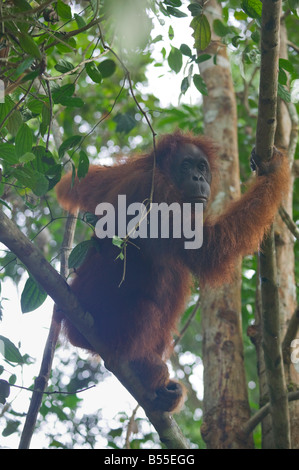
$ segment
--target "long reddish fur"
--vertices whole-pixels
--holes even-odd
[[[204,227],[203,246],[198,250],[184,250],[181,244],[172,240],[162,245],[149,239],[142,243],[140,251],[128,245],[125,282],[119,287],[123,272],[123,262],[116,259],[119,252],[109,239],[99,242],[99,250],[93,249],[77,273],[71,287],[77,295],[83,307],[93,314],[100,339],[108,346],[112,356],[124,357],[135,362],[142,379],[151,390],[166,386],[169,381],[168,371],[163,361],[172,351],[172,334],[188,299],[193,274],[200,277],[201,282],[215,286],[230,280],[234,265],[239,256],[251,253],[257,248],[275,215],[289,182],[289,171],[287,159],[276,153],[273,158],[272,167],[277,169],[268,175],[258,177],[247,193],[228,207],[224,214],[216,218],[207,216]],[[91,166],[86,177],[80,181],[76,177],[75,182],[71,187],[71,174],[65,175],[56,187],[59,204],[71,213],[79,209],[94,213],[96,205],[101,202],[109,202],[115,205],[119,194],[126,194],[127,204],[144,201],[150,194],[154,153],[134,157],[125,162],[111,167]],[[157,165],[155,177],[154,202],[181,202],[181,195],[171,181],[170,172],[174,153],[182,143],[194,143],[207,155],[213,174],[217,169],[217,152],[212,142],[207,137],[176,133],[162,137],[156,148]],[[92,349],[86,340],[66,318],[64,328],[71,342],[83,348]]]

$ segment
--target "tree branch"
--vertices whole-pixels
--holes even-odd
[[[104,345],[99,342],[95,329],[93,327],[94,322],[92,316],[87,312],[82,309],[76,297],[66,282],[46,260],[39,251],[4,213],[0,210],[0,241],[8,247],[24,264],[28,270],[55,302],[66,314],[74,324],[83,334],[96,352],[103,358],[108,357],[107,351]],[[105,364],[115,375],[134,397],[137,401],[144,409],[149,419],[159,434],[161,440],[168,448],[177,449],[185,449],[189,448],[188,442],[182,434],[173,417],[168,413],[157,412],[151,409],[151,397],[148,396],[148,392],[143,386],[132,370],[129,363],[125,362],[114,361]]]
[[[35,379],[34,392],[33,392],[21,437],[19,448],[22,449],[28,449],[33,435],[43,396],[47,387],[52,367],[55,350],[60,332],[61,328],[61,323],[60,319],[54,310],[47,340],[44,350],[42,361],[38,377]],[[62,242],[61,264],[60,273],[63,278],[66,279],[68,275],[68,268],[67,263],[69,251],[72,246],[77,219],[77,216],[69,214],[66,221],[63,243]]]
[[[279,303],[277,280],[277,271],[275,253],[274,231],[272,226],[270,233],[263,242],[261,251],[259,252],[262,301],[263,345],[272,419],[273,432],[275,447],[279,449],[290,448],[290,432],[289,415],[286,386],[283,365],[280,338]],[[261,66],[259,103],[256,140],[256,152],[261,162],[270,159],[272,155],[276,125],[277,99],[277,84],[279,49],[279,36],[281,5],[281,1],[264,0],[262,9],[261,48]]]
[[[290,434],[289,415],[286,386],[283,366],[280,336],[279,305],[275,251],[274,232],[272,227],[269,234],[263,242],[262,247],[259,253],[262,301],[263,347],[265,359],[267,381],[268,383],[274,442],[276,448],[290,448]],[[261,161],[268,161],[272,155],[276,127],[278,63],[279,53],[279,37],[281,6],[281,1],[264,0],[262,8],[260,88],[256,141],[256,153]]]
[[[50,376],[55,349],[60,331],[60,321],[53,315],[46,344],[38,377],[34,380],[34,391],[33,391],[29,407],[19,445],[19,449],[29,449],[31,440],[33,435],[38,415],[42,401],[43,394],[48,384],[48,381]]]
[[[297,226],[286,211],[282,205],[279,209],[279,213],[282,219],[286,225],[289,230],[296,239],[299,240],[299,230]]]
[[[293,339],[295,339],[297,332],[299,328],[299,308],[297,305],[297,307],[289,321],[288,327],[283,340],[282,345],[283,359],[285,364],[289,364],[290,362],[290,346]]]
[[[267,415],[270,411],[270,403],[268,403],[265,405],[256,412],[247,422],[244,426],[241,432],[246,436],[250,434],[254,429]],[[294,401],[299,399],[299,391],[294,391],[296,392],[290,392],[287,396],[289,402]]]

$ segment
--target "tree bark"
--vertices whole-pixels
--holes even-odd
[[[274,231],[273,227],[264,240],[259,255],[259,261],[261,285],[261,292],[262,342],[264,354],[265,366],[271,413],[274,448],[290,448],[289,413],[286,386],[282,357],[280,328],[279,305],[279,294],[277,284],[277,267],[275,253]],[[261,60],[259,104],[256,138],[256,153],[258,161],[265,161],[271,158],[276,128],[277,102],[277,88],[281,5],[281,1],[264,0],[262,8],[261,49]]]
[[[297,306],[296,295],[295,268],[294,243],[294,237],[280,216],[278,215],[274,224],[276,247],[276,255],[279,286],[279,292],[281,327],[281,336],[284,337],[291,318]],[[275,145],[279,147],[290,149],[291,140],[292,124],[287,106],[282,100],[278,100],[277,125],[275,137]],[[291,436],[291,447],[295,449],[299,449],[299,404],[297,400],[289,403]],[[291,361],[290,357],[286,357],[284,365],[285,374],[289,392],[299,388],[299,375]],[[284,20],[282,20],[280,31],[280,57],[288,60],[287,43],[287,31]],[[293,197],[293,188],[294,178],[292,177],[289,193],[283,203],[283,207],[292,219]],[[289,152],[290,166],[292,167],[294,156],[291,150]]]
[[[244,363],[241,320],[241,258],[234,274],[234,281],[230,284],[216,290],[208,289],[201,290],[201,303],[203,338],[204,388],[204,416],[201,431],[208,448],[252,448],[253,444],[251,434],[244,441],[241,437],[239,430],[250,417],[250,412],[245,374]],[[217,66],[212,59],[199,65],[201,75],[205,81],[208,89],[208,96],[205,96],[203,102],[205,129],[205,134],[211,137],[220,146],[218,191],[212,204],[212,211],[219,214],[229,201],[239,196],[240,192],[239,167],[237,139],[237,118],[235,96],[226,48],[213,33],[210,46],[203,52],[213,55],[217,54]],[[211,26],[215,19],[222,19],[221,7],[216,0],[211,0],[205,9],[205,13]]]

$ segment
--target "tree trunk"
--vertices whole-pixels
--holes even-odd
[[[241,440],[238,431],[242,424],[248,420],[250,415],[244,365],[241,319],[241,259],[234,273],[234,281],[230,284],[216,290],[208,289],[201,290],[202,323],[203,335],[204,391],[204,416],[201,431],[208,448],[251,448],[253,444],[251,435],[245,442]],[[212,205],[212,210],[216,213],[222,211],[229,201],[239,196],[240,192],[239,167],[237,140],[237,122],[236,105],[234,91],[226,48],[213,34],[210,46],[204,52],[214,56],[217,52],[217,66],[212,59],[199,65],[201,74],[207,85],[208,93],[203,102],[205,127],[205,134],[209,136],[220,145],[218,190]],[[216,18],[222,19],[221,7],[216,0],[211,0],[205,9],[205,13],[211,26]]]
[[[284,337],[288,323],[297,305],[296,298],[295,268],[294,247],[294,238],[280,216],[278,215],[275,222],[276,246],[277,263],[279,286],[280,310],[282,326],[282,338]],[[285,103],[279,100],[278,104],[277,127],[275,139],[275,144],[279,147],[289,148],[292,125],[288,110]],[[292,448],[299,448],[299,401],[294,401],[289,404]],[[285,365],[286,383],[290,386],[288,391],[292,391],[299,387],[299,375],[288,357],[289,361]],[[287,32],[284,21],[281,21],[280,57],[288,60],[287,45]],[[284,208],[292,219],[293,195],[293,178],[289,193],[283,204]],[[289,155],[291,161],[293,161],[293,156]]]
[[[278,214],[274,225],[279,291],[279,305],[281,321],[281,338],[283,339],[289,320],[295,310],[296,306],[295,264],[294,255],[294,240],[289,230]],[[269,397],[268,390],[263,352],[261,345],[261,318],[260,295],[258,291],[257,299],[256,320],[257,334],[256,341],[258,362],[259,366],[260,406],[262,406],[269,401]],[[287,149],[289,148],[292,126],[288,110],[284,102],[278,100],[277,125],[275,137],[275,145]],[[299,448],[299,401],[289,402],[292,448]],[[269,413],[262,422],[262,448],[269,449],[275,448],[274,446],[271,417]],[[286,382],[289,386],[289,391],[293,390],[290,385],[299,386],[299,376],[289,358],[289,362],[285,363],[285,368]],[[280,32],[280,57],[287,59],[287,31],[282,20]],[[293,194],[293,184],[291,184],[289,193],[283,204],[286,211],[292,218]]]

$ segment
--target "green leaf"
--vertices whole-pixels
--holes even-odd
[[[180,50],[174,47],[172,47],[170,53],[168,57],[168,63],[171,69],[176,73],[177,73],[181,70],[183,62],[182,59],[182,54]]]
[[[87,154],[82,150],[81,149],[79,156],[79,162],[77,171],[77,175],[79,179],[79,180],[85,177],[88,172],[89,166],[89,160]]]
[[[93,226],[95,226],[98,220],[98,218],[95,214],[88,212],[87,211],[84,215],[84,220],[85,220],[87,224],[89,224]],[[97,243],[96,247],[97,249],[99,245]]]
[[[77,24],[78,28],[84,27],[86,24],[83,18],[79,15],[75,13],[74,16],[75,19]]]
[[[242,11],[235,11],[234,14],[235,19],[239,21],[246,21],[247,19],[247,14]]]
[[[74,248],[70,254],[68,262],[68,267],[71,268],[78,268],[83,262],[90,248],[94,246],[94,241],[92,240],[87,240],[80,243]]]
[[[0,204],[1,204],[11,211],[12,209],[4,200],[0,199]],[[3,191],[2,192],[3,194]]]
[[[25,70],[30,68],[30,67],[34,61],[34,58],[30,57],[28,57],[20,63],[17,68],[15,74],[17,76],[21,75]]]
[[[66,60],[62,59],[58,61],[58,62],[54,67],[58,72],[65,73],[71,71],[74,67],[72,63]]]
[[[170,15],[179,18],[186,17],[189,16],[185,13],[176,8],[171,6],[167,6],[167,11]]]
[[[24,168],[18,167],[20,168],[17,168],[12,171],[12,175],[18,180],[18,182],[26,188],[26,187],[30,188],[32,184],[33,175],[33,171],[27,168],[23,167]]]
[[[20,111],[15,110],[5,123],[5,125],[10,133],[14,136],[16,135],[18,130],[23,123],[22,117]],[[10,96],[6,96],[5,98],[5,102],[4,103],[0,103],[0,122],[4,119],[14,106],[15,104],[13,100],[12,100]]]
[[[32,148],[33,138],[31,129],[29,128],[27,124],[23,123],[23,124],[19,129],[16,136],[15,141],[16,155],[21,156],[27,152],[30,152]]]
[[[41,135],[43,135],[45,134],[50,123],[51,117],[51,113],[50,106],[46,103],[44,103],[42,110],[42,123],[41,121],[40,129]]]
[[[55,35],[54,36],[63,41],[63,43],[60,42],[55,46],[60,53],[69,53],[70,51],[71,50],[76,48],[76,41],[74,37],[66,38],[64,34],[62,33],[57,32],[53,34]]]
[[[286,102],[291,102],[291,96],[289,92],[284,86],[279,83],[278,84],[278,96]]]
[[[18,349],[9,339],[5,337],[0,335],[0,352],[7,361],[14,363],[23,364],[24,360]]]
[[[194,84],[198,91],[202,94],[206,96],[208,95],[208,91],[205,83],[201,76],[197,74],[194,74],[193,79]]]
[[[44,146],[39,145],[34,147],[33,147],[32,151],[34,154],[36,158],[32,167],[35,170],[43,174],[44,174],[48,171],[49,167],[52,168],[56,165],[56,161],[50,151],[45,148]]]
[[[84,104],[83,100],[81,98],[77,97],[62,97],[60,100],[60,104],[61,104],[68,107],[82,107]]]
[[[14,111],[7,121],[7,122],[6,126],[9,132],[14,136],[15,136],[22,125],[23,123],[22,115],[21,115],[20,111],[16,110],[17,111]]]
[[[30,72],[24,75],[24,76],[21,81],[21,83],[25,83],[26,81],[33,80],[40,75],[40,71],[39,70],[35,70],[35,71]]]
[[[288,0],[289,5],[290,9],[297,10],[295,9],[299,8],[299,0]]]
[[[287,83],[287,75],[285,71],[280,67],[279,66],[278,81],[281,85],[286,85]]]
[[[26,163],[35,159],[35,155],[31,152],[27,152],[21,156],[19,160],[20,163]]]
[[[9,97],[11,96],[7,96],[5,97],[5,101],[4,103],[0,103],[0,121],[2,121],[7,115],[12,108],[13,108],[14,104],[13,100]]]
[[[64,19],[65,20],[69,20],[72,18],[72,14],[70,6],[60,0],[58,0],[57,3],[57,12],[60,18]]]
[[[152,44],[154,44],[158,42],[163,40],[163,36],[161,35],[156,36],[152,41]]]
[[[61,102],[61,100],[65,98],[73,95],[75,91],[75,85],[72,83],[60,87],[56,87],[56,88],[52,90],[52,98],[54,103],[57,104]]]
[[[38,46],[32,38],[32,37],[27,34],[23,32],[18,32],[18,36],[22,49],[30,55],[39,59],[43,58],[42,57],[41,51],[40,51]]]
[[[181,0],[164,0],[164,3],[168,5],[170,5],[174,7],[180,7],[182,4]]]
[[[49,187],[49,183],[47,178],[42,174],[38,172],[35,172],[35,176],[33,180],[33,185],[32,183],[31,188],[35,195],[40,196],[38,197],[42,196],[48,191]]]
[[[211,56],[210,54],[202,54],[198,56],[195,62],[198,63],[198,64],[208,60],[212,57]]]
[[[15,176],[20,184],[31,189],[37,196],[41,196],[45,194],[48,190],[48,186],[49,184],[47,179],[44,175],[39,172],[34,170],[27,166],[22,168],[17,168],[13,170],[12,175]]]
[[[112,239],[112,244],[118,247],[118,248],[122,248],[124,243],[124,240],[121,238],[115,235],[114,235]]]
[[[210,44],[211,38],[211,32],[209,23],[205,15],[200,15],[200,16],[193,18],[193,19],[190,24],[191,28],[195,31],[192,35],[194,37],[195,41],[194,47],[198,50],[205,50],[208,46]]]
[[[188,77],[186,77],[182,80],[181,85],[181,93],[185,94],[189,87],[189,81]]]
[[[117,123],[116,130],[117,133],[122,133],[128,134],[136,125],[136,121],[129,113],[121,114],[120,113],[114,117],[113,120]]]
[[[289,60],[280,58],[279,61],[279,66],[291,74],[294,74],[295,72],[294,66],[293,65]]]
[[[97,67],[103,78],[107,78],[109,77],[115,72],[116,68],[116,64],[113,60],[109,59],[107,59],[100,63]]]
[[[58,164],[57,165],[51,166],[49,170],[47,170],[46,175],[49,182],[49,187],[48,189],[50,190],[60,181],[62,172],[62,166]]]
[[[253,31],[251,35],[251,39],[257,44],[259,44],[260,40],[260,34],[258,30],[254,31]]]
[[[187,7],[191,13],[191,15],[195,17],[201,15],[203,11],[203,7],[199,4],[197,3],[192,3]]]
[[[221,37],[225,37],[226,35],[230,33],[230,28],[221,21],[222,20],[216,19],[213,23],[213,27],[215,34]]]
[[[25,11],[32,10],[32,8],[29,3],[25,0],[14,0],[13,3],[16,7],[18,11]]]
[[[174,31],[172,26],[170,24],[168,31],[168,36],[171,41],[174,37]]]
[[[41,286],[31,277],[29,277],[25,285],[21,295],[21,309],[23,313],[27,313],[36,309],[41,306],[47,297],[47,294]]]
[[[88,75],[95,83],[101,83],[102,79],[102,76],[95,64],[94,62],[90,62],[85,64],[85,68]]]
[[[43,101],[39,100],[33,98],[28,101],[27,105],[30,111],[34,114],[39,114],[43,111],[42,110],[44,103]]]
[[[191,58],[192,56],[192,52],[189,46],[185,44],[181,44],[180,49],[180,50],[182,54]]]
[[[17,380],[17,376],[14,374],[12,374],[9,378],[9,383],[10,385],[14,385],[15,384]]]
[[[6,426],[2,433],[3,438],[4,437],[7,437],[14,433],[18,431],[18,428],[21,423],[17,420],[8,420],[6,424]]]
[[[58,151],[59,157],[61,158],[64,156],[65,152],[72,148],[76,146],[78,146],[82,139],[82,137],[78,135],[74,135],[66,139],[61,145]]]
[[[6,143],[0,143],[0,158],[8,163],[8,164],[13,165],[17,163],[18,163],[18,158],[16,154],[15,147],[14,145]]]
[[[6,380],[0,379],[0,403],[5,404],[6,400],[6,399],[10,394],[10,385]]]
[[[241,7],[246,14],[250,17],[256,19],[260,18],[261,17],[262,9],[262,2],[259,0],[242,0],[241,5]]]

